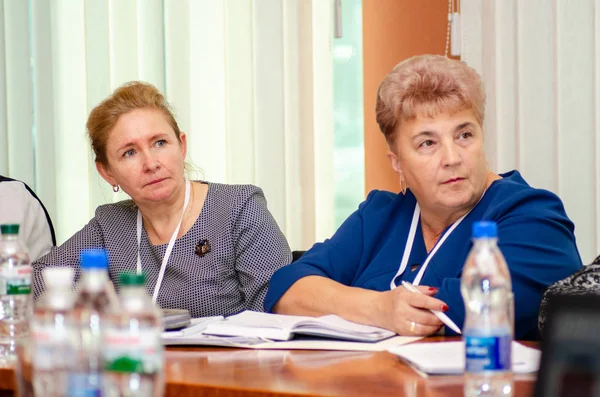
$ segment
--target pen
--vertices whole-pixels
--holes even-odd
[[[462,334],[460,328],[446,315],[440,311],[430,309],[431,312],[447,326],[457,333]],[[423,294],[420,290],[410,283],[402,280],[402,286],[411,292]]]

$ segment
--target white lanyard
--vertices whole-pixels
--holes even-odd
[[[396,288],[395,279],[405,271],[406,269],[413,245],[420,214],[420,206],[416,203],[408,236],[400,266],[398,271],[391,281],[390,285],[390,289]],[[425,271],[431,259],[449,236],[469,213],[471,210],[468,212],[456,221],[455,221],[430,252],[427,257],[413,282],[414,285],[419,285]]]
[[[178,224],[169,242],[162,262],[152,299],[155,304],[157,297],[164,275],[165,269],[181,226],[184,215],[190,200],[190,188],[191,184],[190,181],[186,181],[186,187],[184,203],[181,216]],[[138,208],[137,217],[137,274],[141,273],[142,269],[140,255],[141,231],[142,229],[142,215]]]

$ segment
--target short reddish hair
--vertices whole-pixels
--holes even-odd
[[[464,62],[437,55],[421,55],[409,58],[397,64],[383,80],[378,89],[376,108],[376,119],[382,132],[390,146],[394,143],[397,131],[401,122],[411,120],[420,115],[428,117],[433,117],[441,113],[448,113],[452,114],[467,109],[472,109],[475,117],[481,126],[483,123],[485,104],[485,92],[483,83],[478,73]]]

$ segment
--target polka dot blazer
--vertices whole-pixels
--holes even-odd
[[[263,311],[263,302],[271,276],[277,269],[290,263],[291,253],[287,241],[268,209],[262,189],[251,185],[232,185],[209,183],[207,196],[202,211],[191,229],[175,242],[156,301],[160,307],[187,309],[193,317],[234,314],[246,310]],[[135,272],[137,259],[136,222],[137,208],[133,201],[127,200],[98,207],[94,217],[87,225],[59,247],[54,247],[49,253],[33,263],[34,273],[34,295],[37,299],[44,290],[42,269],[47,266],[72,266],[75,270],[77,280],[80,276],[79,255],[82,249],[104,247],[109,255],[109,275],[117,290],[119,289],[118,274],[124,271]],[[140,249],[142,268],[147,276],[147,292],[152,295],[167,245],[152,245],[146,233],[142,230]]]

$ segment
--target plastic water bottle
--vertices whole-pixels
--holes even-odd
[[[31,288],[32,270],[26,246],[18,239],[19,225],[15,224],[0,225],[1,236],[0,241],[0,366],[5,367],[14,365],[17,355],[17,346],[26,341],[29,335],[29,323],[32,313],[32,303]]]
[[[31,363],[35,395],[53,397],[65,396],[67,391],[67,380],[69,363],[73,356],[72,345],[73,337],[67,323],[68,315],[74,304],[75,294],[71,287],[73,283],[74,269],[69,267],[55,267],[43,269],[43,276],[46,288],[45,292],[35,304],[31,327],[32,332]]]
[[[120,311],[111,313],[106,324],[104,338],[104,386],[105,396],[123,397],[128,396],[163,396],[163,348],[161,340],[162,325],[161,314],[152,301],[145,289],[145,274],[121,273],[120,278],[121,288],[119,296],[120,304]]]
[[[78,291],[74,306],[69,319],[69,324],[75,335],[74,345],[74,353],[68,377],[68,397],[102,397],[102,362],[103,338],[102,327],[108,313],[118,310],[118,303],[114,289],[108,277],[108,260],[106,251],[99,249],[82,251],[80,259],[80,266],[83,274],[78,284]]]
[[[506,262],[497,245],[497,225],[493,222],[476,222],[473,226],[473,247],[464,266],[461,279],[461,292],[465,303],[466,317],[463,329],[463,337],[465,342],[466,362],[464,392],[464,396],[512,396],[513,384],[511,361],[511,347],[513,336],[514,313],[512,287],[510,275]]]

